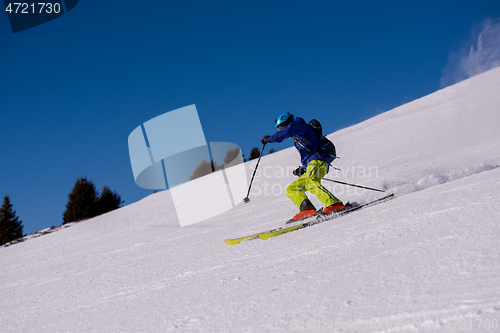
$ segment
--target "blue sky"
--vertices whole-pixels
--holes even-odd
[[[152,193],[135,185],[128,153],[127,138],[131,131],[144,122],[168,111],[195,103],[208,142],[226,141],[237,143],[248,157],[251,147],[260,146],[260,137],[274,132],[273,120],[285,110],[306,119],[319,118],[328,134],[440,89],[443,70],[449,62],[450,55],[455,54],[471,39],[471,31],[489,17],[500,17],[500,1],[348,1],[159,1],[137,2],[82,0],[72,11],[46,24],[15,34],[11,32],[6,13],[0,15],[0,121],[1,127],[0,196],[9,195],[27,234],[61,223],[67,197],[78,177],[86,176],[94,182],[99,190],[106,184],[119,193],[128,205]],[[282,144],[268,147],[282,149],[292,144]]]

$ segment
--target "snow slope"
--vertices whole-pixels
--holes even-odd
[[[251,201],[208,221],[181,228],[175,217],[175,210],[169,191],[160,192],[115,211],[44,236],[0,249],[0,328],[6,332],[112,332],[193,331],[216,332],[284,332],[298,329],[373,332],[412,331],[426,332],[447,331],[492,332],[500,320],[500,211],[497,207],[500,197],[500,67],[330,135],[341,158],[334,163],[341,171],[332,170],[327,178],[395,191],[395,199],[322,224],[265,241],[256,240],[229,247],[222,240],[277,226],[295,213],[295,207],[285,196],[284,189],[294,178],[290,173],[298,164],[298,154],[291,148],[263,157],[250,197]],[[341,199],[361,202],[377,196],[374,192],[356,190],[324,181]],[[253,161],[246,164],[249,178],[255,165]],[[315,114],[302,114],[307,120]]]

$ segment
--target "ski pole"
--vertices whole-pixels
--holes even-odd
[[[358,185],[351,184],[334,180],[323,178],[325,180],[333,182],[350,186],[366,189],[375,191],[384,192],[386,192],[385,191],[377,189],[366,187]]]
[[[250,202],[249,195],[254,178],[256,171],[261,159],[266,143],[264,143],[258,160],[254,171],[252,177],[247,194],[247,196],[243,199],[244,203],[246,203]]]

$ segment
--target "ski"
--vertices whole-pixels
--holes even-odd
[[[339,217],[373,204],[386,200],[394,196],[393,192],[376,199],[373,200],[361,205],[353,207],[326,215],[319,215],[315,220],[311,221],[303,222],[293,226],[279,228],[275,230],[261,233],[258,236],[260,239],[265,240],[282,234],[301,229],[317,224]]]
[[[262,231],[257,233],[237,238],[233,239],[226,239],[225,242],[228,245],[236,245],[240,243],[241,241],[255,239],[259,239],[259,235],[263,233],[269,233],[274,232],[283,228],[284,227],[279,227],[262,232]],[[314,215],[299,221],[295,221],[295,223],[305,223],[315,221],[316,219],[319,215]],[[286,223],[287,223],[291,222],[290,221],[289,219]]]
[[[234,239],[226,239],[225,243],[229,245],[235,245],[240,243],[241,241],[249,239],[260,239],[265,240],[282,234],[301,229],[317,224],[348,214],[352,212],[371,205],[377,203],[387,200],[394,197],[394,193],[389,193],[381,197],[370,201],[361,205],[348,208],[348,209],[338,211],[328,215],[318,214],[301,221],[297,221],[295,225],[289,224],[285,225],[285,226],[254,234]]]
[[[241,241],[245,240],[254,239],[258,239],[259,237],[259,233],[257,233],[255,234],[246,236],[238,238],[232,239],[226,239],[225,242],[226,244],[231,246],[239,244]]]

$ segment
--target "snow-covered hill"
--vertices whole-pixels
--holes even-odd
[[[169,191],[160,192],[115,211],[44,236],[0,249],[0,328],[6,332],[101,332],[202,331],[206,332],[275,331],[281,332],[304,328],[346,331],[387,332],[418,329],[423,332],[451,331],[491,332],[500,322],[500,211],[497,206],[500,199],[500,67],[330,135],[341,158],[326,178],[382,188],[396,192],[395,199],[332,221],[265,241],[257,240],[230,247],[223,243],[225,239],[277,226],[294,214],[296,209],[284,194],[284,189],[294,178],[291,172],[299,164],[298,154],[291,148],[263,157],[250,197],[251,201],[208,221],[181,228],[175,218],[175,211]],[[356,190],[324,181],[340,199],[361,202],[376,196],[375,192]],[[255,165],[253,161],[246,164],[249,178]],[[314,118],[314,114],[304,111],[303,118]],[[328,120],[320,119],[327,129]]]

